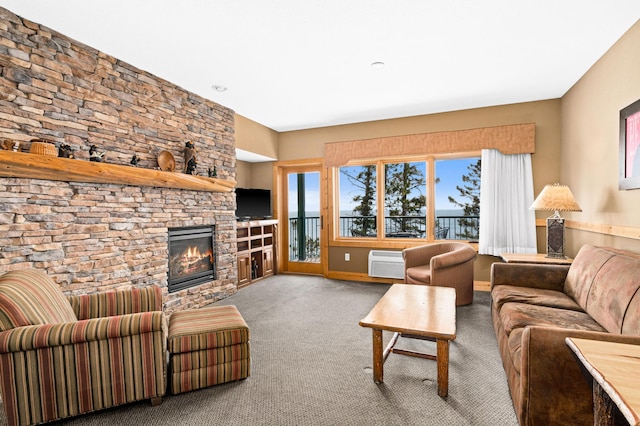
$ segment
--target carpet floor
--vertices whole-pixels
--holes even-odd
[[[391,354],[384,365],[384,384],[375,385],[372,378],[372,330],[357,325],[387,290],[389,285],[341,281],[309,276],[277,275],[260,281],[215,304],[237,306],[250,328],[252,365],[250,377],[242,381],[220,385],[179,395],[167,395],[161,405],[153,407],[147,402],[141,402],[69,419],[58,424],[83,425],[286,425],[517,425],[516,419],[490,318],[489,293],[476,291],[473,305],[457,308],[457,339],[450,344],[449,395],[445,400],[437,395],[436,365],[433,361]],[[435,343],[400,338],[398,347],[435,353]],[[385,346],[392,334],[384,332]],[[3,415],[0,424],[6,424]]]

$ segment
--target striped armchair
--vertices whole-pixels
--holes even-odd
[[[0,378],[4,409],[8,425],[23,425],[52,421],[139,400],[150,399],[152,403],[160,403],[166,391],[166,321],[163,311],[161,289],[155,285],[145,288],[78,296],[65,297],[57,284],[40,270],[11,271],[0,276]]]

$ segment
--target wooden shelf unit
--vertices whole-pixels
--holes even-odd
[[[276,240],[278,220],[252,220],[250,221],[237,222],[236,226],[237,234],[238,287],[242,287],[250,284],[258,280],[276,273]]]

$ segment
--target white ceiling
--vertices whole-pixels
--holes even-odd
[[[640,17],[640,0],[277,0],[113,0],[107,1],[67,0],[0,0],[0,5],[21,16],[44,25],[221,104],[254,121],[278,131],[293,130],[561,97]],[[371,64],[379,60],[386,64],[382,70],[372,69]],[[226,92],[215,92],[213,85],[226,86]]]

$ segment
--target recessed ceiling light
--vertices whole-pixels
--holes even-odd
[[[378,61],[371,63],[371,68],[375,70],[379,70],[384,68],[385,65],[384,62]]]
[[[227,91],[227,87],[219,85],[213,85],[212,87],[215,91],[219,92],[223,92]]]

